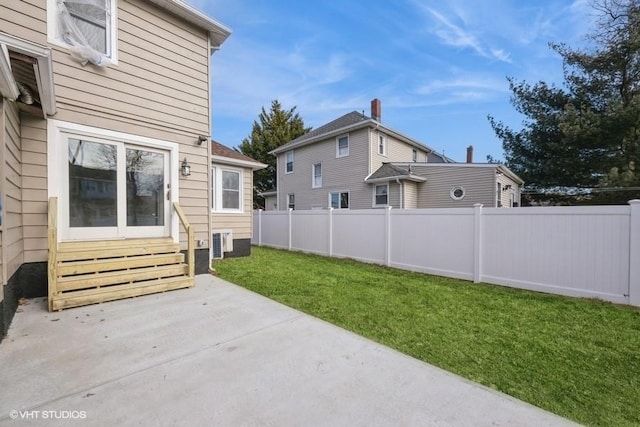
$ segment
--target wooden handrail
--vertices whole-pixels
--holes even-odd
[[[189,277],[195,277],[195,256],[194,237],[194,233],[193,226],[190,224],[178,202],[174,202],[173,205],[176,212],[187,234],[187,260],[189,268]]]
[[[51,313],[53,309],[53,298],[56,292],[57,268],[57,260],[58,238],[57,234],[58,220],[58,201],[57,197],[50,197],[48,204],[48,227],[47,231],[48,245],[48,309]]]

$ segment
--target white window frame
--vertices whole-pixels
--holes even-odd
[[[294,154],[293,150],[286,152],[284,157],[285,163],[285,174],[290,174],[294,172]],[[288,168],[289,160],[288,161],[289,155],[291,158],[291,169],[289,172]]]
[[[312,188],[316,189],[317,188],[322,188],[323,184],[323,176],[322,163],[316,163],[312,165]],[[316,176],[316,167],[319,167],[320,172],[320,176]],[[317,177],[319,182],[316,181]]]
[[[293,193],[288,193],[286,197],[287,197],[287,201],[286,199],[287,205],[287,209],[295,209],[295,194]],[[292,202],[293,200],[293,204]]]
[[[342,135],[337,137],[336,140],[336,158],[345,157],[349,156],[350,150],[350,143],[349,136],[347,133],[346,135]],[[340,151],[340,141],[346,138],[347,143],[346,148],[346,153],[341,154]]]
[[[418,153],[417,149],[413,149],[412,152],[412,162],[417,162],[418,157]]]
[[[387,153],[387,149],[386,136],[383,134],[378,134],[378,154],[386,157]]]
[[[59,171],[65,171],[68,160],[68,153],[64,150],[67,146],[63,139],[69,134],[76,135],[93,139],[134,145],[168,151],[170,156],[169,160],[170,206],[179,201],[179,147],[176,143],[104,129],[63,121],[48,119],[47,124],[47,163],[48,197],[55,197],[59,198],[58,209],[58,217],[61,222],[61,231],[58,235],[59,241],[70,239],[64,230],[69,228],[64,222],[68,222],[68,214],[62,196],[67,193],[63,188],[63,174]],[[172,239],[177,242],[179,238],[179,226],[177,216],[172,214],[169,226]],[[97,236],[85,236],[89,239],[101,237]]]
[[[212,179],[211,186],[212,212],[237,213],[244,213],[244,171],[240,168],[236,168],[220,165],[212,165]],[[223,180],[222,176],[223,172],[239,173],[239,190],[238,188],[239,205],[238,209],[234,208],[223,208],[223,190],[222,186]]]
[[[110,9],[107,13],[108,22],[107,27],[106,41],[107,51],[106,56],[111,64],[118,65],[118,56],[117,39],[118,29],[117,4],[118,0],[110,0]],[[47,39],[49,43],[66,48],[72,47],[68,43],[64,42],[59,35],[59,30],[58,11],[57,4],[58,0],[47,0]]]
[[[389,191],[389,185],[390,184],[387,183],[383,184],[378,184],[374,185],[373,190],[373,206],[376,207],[389,206],[389,196],[390,198]],[[376,191],[378,187],[384,187],[382,186],[386,187],[386,196],[387,200],[386,203],[382,204],[378,204],[377,201],[377,191]]]
[[[328,193],[328,206],[329,208],[338,209],[350,209],[350,201],[351,203],[350,191],[346,190],[341,190],[343,191],[333,191]],[[342,194],[345,194],[346,192],[348,199],[348,206],[345,208],[341,207],[341,198]],[[339,195],[338,196],[338,207],[333,207],[332,204],[332,195],[334,195],[335,194]]]

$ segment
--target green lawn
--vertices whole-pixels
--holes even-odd
[[[583,424],[605,426],[640,425],[640,309],[590,300],[568,298],[414,273],[356,262],[258,247],[254,247],[250,257],[230,259],[214,263],[220,277],[410,355]]]

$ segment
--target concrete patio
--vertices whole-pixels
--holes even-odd
[[[575,424],[535,407],[456,376],[212,276],[197,276],[195,288],[50,313],[46,312],[46,300],[39,298],[19,307],[8,335],[0,345],[0,425],[142,425],[165,426],[195,425],[354,426],[449,426],[566,426]]]

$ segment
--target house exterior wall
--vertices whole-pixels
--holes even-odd
[[[329,193],[337,191],[349,191],[349,203],[351,209],[359,209],[372,208],[372,196],[371,187],[363,182],[368,173],[369,167],[369,148],[370,142],[369,129],[364,128],[349,133],[349,156],[336,158],[336,138],[332,138],[294,149],[294,170],[289,175],[285,173],[286,152],[278,155],[277,165],[278,209],[287,210],[287,194],[295,194],[295,208],[305,210],[315,208],[329,208]],[[312,188],[312,166],[317,163],[322,163],[322,188]]]
[[[71,57],[66,49],[47,42],[47,26],[46,1],[32,0],[18,2],[11,0],[0,0],[0,29],[5,32],[52,48],[53,64],[57,111],[53,119],[172,142],[179,145],[180,159],[187,158],[192,167],[190,177],[180,177],[180,203],[191,224],[195,226],[195,238],[204,240],[209,246],[210,202],[208,194],[209,170],[208,145],[197,145],[197,135],[209,135],[209,52],[207,32],[196,27],[147,2],[138,0],[117,0],[118,32],[118,64],[102,68],[81,65]],[[45,120],[23,115],[22,131],[25,148],[22,169],[25,184],[24,203],[25,262],[46,261],[47,167],[47,126]],[[181,232],[181,240],[186,249],[185,234]]]
[[[2,229],[2,285],[6,284],[17,271],[24,261],[23,221],[22,214],[23,207],[22,192],[22,175],[20,129],[20,113],[16,104],[5,99],[2,104],[2,110],[4,119],[2,152],[2,199],[3,205],[2,214],[3,218]]]
[[[437,165],[423,166],[417,165],[413,167],[413,172],[417,175],[427,178],[426,182],[418,184],[418,208],[437,208],[470,207],[479,202],[487,207],[495,207],[495,168],[466,166],[459,165],[451,166],[444,165]],[[453,200],[449,194],[454,186],[464,187],[465,195],[462,200]]]
[[[242,197],[243,209],[241,213],[229,213],[212,211],[211,218],[211,225],[212,233],[222,230],[232,230],[234,240],[247,239],[251,239],[253,224],[252,218],[253,206],[253,172],[251,168],[244,168],[242,173],[243,179],[243,192]],[[214,164],[214,167],[224,166]]]
[[[370,168],[365,176],[375,171],[382,166],[383,163],[394,162],[413,162],[413,153],[414,147],[403,142],[391,135],[375,129],[370,130]],[[379,142],[379,135],[384,135],[386,140],[386,155],[379,154],[378,146]],[[423,150],[417,149],[417,162],[425,162],[427,152]]]
[[[496,199],[499,199],[501,203],[501,207],[507,207],[520,206],[520,194],[519,185],[513,180],[509,177],[503,174],[499,174],[497,177],[497,182],[501,184],[501,190],[499,198],[496,191]]]
[[[403,185],[404,198],[403,207],[406,209],[414,209],[418,207],[418,183],[410,181],[405,181]]]

